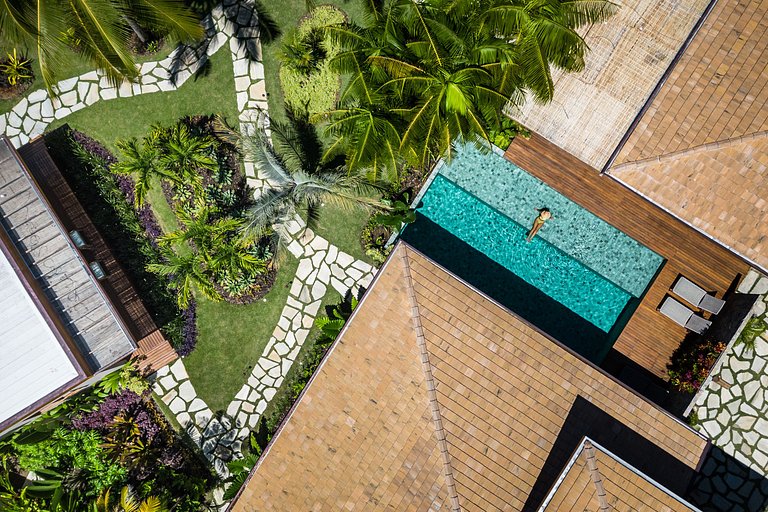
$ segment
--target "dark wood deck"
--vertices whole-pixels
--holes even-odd
[[[607,175],[602,175],[595,169],[538,135],[533,134],[530,140],[515,139],[505,153],[505,157],[556,190],[665,258],[666,263],[614,345],[614,349],[658,377],[666,379],[666,366],[672,353],[680,344],[687,334],[685,330],[658,312],[657,308],[678,275],[682,274],[721,297],[739,279],[748,271],[749,265],[739,257],[632,191]]]
[[[41,137],[21,147],[19,152],[36,182],[42,190],[59,220],[67,230],[76,230],[81,233],[87,245],[81,250],[88,261],[99,261],[108,276],[99,283],[109,299],[112,305],[131,334],[134,340],[140,340],[157,331],[158,327],[145,307],[129,278],[96,228],[71,188],[50,156]]]

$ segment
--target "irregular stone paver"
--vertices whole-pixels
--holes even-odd
[[[768,505],[768,480],[763,480],[768,474],[768,332],[756,339],[754,352],[742,344],[729,346],[721,358],[722,364],[713,368],[713,379],[698,393],[694,408],[699,422],[695,428],[711,439],[716,448],[706,462],[695,486],[695,494],[701,502],[716,505],[718,510],[740,511],[745,510],[763,510],[759,507],[752,508],[752,504]],[[738,292],[759,295],[750,314],[768,321],[766,310],[768,306],[768,278],[751,269],[739,287]],[[745,499],[749,502],[745,509]]]

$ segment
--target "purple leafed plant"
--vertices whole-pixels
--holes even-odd
[[[123,390],[118,393],[108,396],[99,406],[96,410],[72,419],[72,425],[75,429],[82,430],[94,429],[104,434],[118,415],[127,418],[132,418],[138,426],[143,438],[149,442],[160,432],[161,428],[154,419],[147,407],[145,395],[140,395],[128,390]]]
[[[178,354],[181,356],[189,355],[195,347],[197,338],[196,315],[196,303],[193,297],[187,308],[181,311],[183,321],[182,328],[182,344],[177,349]]]
[[[113,154],[97,141],[83,133],[76,130],[70,130],[70,137],[76,142],[85,150],[89,153],[103,160],[108,165],[114,164],[117,160]]]
[[[149,206],[145,204],[137,211],[139,220],[145,231],[152,245],[155,249],[159,249],[158,238],[163,234],[160,226],[153,212]]]

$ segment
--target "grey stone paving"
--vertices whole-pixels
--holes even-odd
[[[754,352],[741,343],[727,347],[720,364],[713,369],[713,378],[697,396],[695,409],[699,422],[697,429],[711,438],[713,443],[725,452],[756,471],[768,476],[768,332],[756,339]],[[752,270],[739,287],[739,292],[760,295],[750,314],[765,320],[768,306],[768,278]]]
[[[697,395],[694,409],[699,421],[695,428],[711,439],[715,446],[703,466],[701,473],[693,487],[693,495],[702,505],[704,510],[747,511],[751,512],[768,510],[768,408],[768,332],[756,339],[754,352],[742,344],[733,344],[727,347],[719,362],[712,371],[713,379],[707,382]],[[750,314],[767,321],[768,297],[768,277],[751,270],[740,286],[738,292],[760,295]]]

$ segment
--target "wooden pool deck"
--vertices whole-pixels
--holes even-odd
[[[678,275],[682,274],[720,297],[733,286],[734,281],[744,276],[750,267],[747,263],[724,247],[692,228],[607,175],[602,175],[595,169],[534,133],[529,140],[516,138],[505,152],[506,158],[570,199],[662,256],[667,261],[614,345],[615,350],[649,372],[666,380],[666,366],[672,353],[687,335],[687,331],[659,313],[657,309]]]

